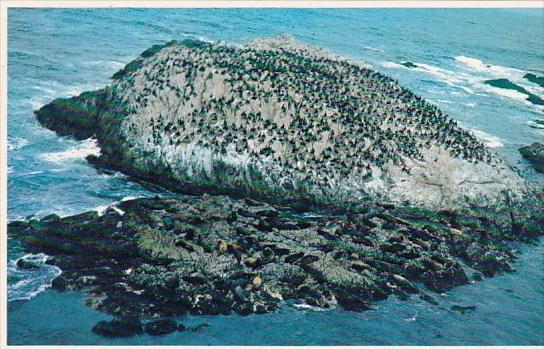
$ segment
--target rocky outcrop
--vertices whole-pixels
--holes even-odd
[[[519,150],[523,157],[530,161],[536,171],[544,173],[544,144],[535,142],[530,145],[520,148]]]
[[[490,220],[497,213],[481,211],[476,215],[398,207],[390,204],[368,204],[362,210],[301,212],[251,199],[237,199],[226,196],[202,196],[146,198],[122,202],[100,214],[94,211],[63,218],[53,215],[37,220],[10,223],[7,234],[21,241],[29,252],[43,252],[54,257],[50,260],[64,271],[53,283],[57,290],[84,290],[88,295],[87,304],[114,316],[114,321],[98,323],[93,330],[98,334],[113,337],[134,335],[144,333],[158,335],[185,329],[171,318],[189,313],[211,315],[237,313],[243,315],[266,313],[275,310],[287,301],[320,308],[340,307],[352,311],[368,310],[374,302],[395,295],[403,299],[415,294],[435,305],[431,292],[442,292],[469,282],[465,265],[488,277],[510,269],[515,256],[508,241],[529,241],[542,233],[543,216],[536,217],[524,209],[513,208],[513,221]]]
[[[37,111],[38,121],[63,135],[71,134],[78,138],[96,137],[102,149],[100,158],[91,157],[91,161],[181,191],[192,191],[199,188],[206,192],[239,193],[287,199],[305,198],[313,202],[357,203],[369,197],[405,202],[428,207],[451,207],[473,203],[491,203],[503,197],[505,190],[512,197],[521,196],[525,188],[523,181],[470,134],[439,110],[386,76],[317,48],[299,44],[287,38],[254,41],[240,47],[189,40],[153,47],[113,76],[113,83],[104,89],[68,99],[59,99]]]

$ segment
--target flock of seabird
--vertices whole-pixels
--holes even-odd
[[[437,146],[447,149],[451,155],[472,162],[491,162],[492,156],[482,143],[439,110],[390,78],[360,65],[341,59],[318,55],[304,49],[258,49],[204,43],[188,48],[182,44],[169,47],[166,52],[151,58],[150,64],[121,82],[130,91],[127,110],[131,113],[156,111],[157,115],[149,116],[147,140],[150,144],[176,146],[193,142],[226,155],[228,145],[233,145],[238,153],[246,152],[255,157],[267,157],[288,169],[327,176],[332,174],[347,175],[354,171],[370,176],[372,166],[380,168],[390,162],[408,171],[404,165],[406,157],[423,161],[422,149]],[[210,93],[219,76],[226,87],[218,93]]]

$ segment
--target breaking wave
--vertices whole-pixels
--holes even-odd
[[[400,68],[403,67],[399,64],[394,62],[389,62],[389,61],[387,62],[383,62],[381,65],[386,68]]]
[[[513,78],[522,74],[525,73],[520,70],[503,66],[486,64],[482,61],[476,58],[472,58],[463,55],[454,57],[455,61],[465,65],[469,69],[474,71],[507,78],[508,76]]]
[[[365,46],[364,49],[370,51],[382,53],[384,53],[384,50],[377,48],[369,46]]]
[[[121,62],[117,61],[106,61],[99,60],[95,61],[92,61],[86,62],[86,65],[93,66],[91,67],[100,66],[104,66],[113,69],[117,70],[121,69],[125,67],[126,63]]]
[[[44,160],[55,163],[60,163],[71,160],[78,159],[83,159],[89,155],[94,155],[98,156],[100,153],[100,149],[97,143],[96,139],[89,138],[77,145],[60,152],[43,153],[41,156]]]
[[[53,280],[62,273],[61,269],[55,266],[46,264],[50,257],[42,253],[37,254],[27,254],[17,259],[9,261],[7,270],[8,278],[8,301],[23,300],[31,299],[51,286]],[[23,268],[18,266],[19,261],[24,261],[29,267]]]
[[[487,147],[492,148],[496,148],[503,147],[504,145],[501,139],[498,137],[477,129],[471,129],[470,132],[478,139],[484,143]]]
[[[461,89],[469,94],[483,95],[482,93],[492,93],[498,96],[508,98],[535,106],[542,104],[542,96],[544,96],[544,89],[539,83],[539,77],[529,72],[514,68],[497,65],[486,64],[479,59],[465,56],[457,56],[453,58],[459,69],[448,69],[439,67],[424,63],[407,61],[398,63],[392,62],[386,62],[382,63],[382,67],[393,69],[408,69],[430,75],[434,77],[438,80],[452,87]],[[508,84],[496,85],[490,84],[489,81],[508,81]]]

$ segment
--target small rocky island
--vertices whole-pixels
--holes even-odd
[[[241,46],[187,40],[154,46],[114,75],[110,86],[72,98],[55,100],[36,112],[39,122],[61,135],[84,139],[94,137],[101,147],[101,155],[87,158],[100,169],[122,171],[136,180],[162,186],[176,193],[168,196],[121,201],[100,214],[94,211],[62,218],[55,215],[10,223],[7,233],[23,242],[29,252],[46,252],[63,272],[51,285],[57,290],[80,289],[88,293],[88,304],[115,316],[114,321],[98,323],[93,330],[104,336],[129,336],[143,333],[162,334],[185,328],[173,318],[186,314],[259,314],[273,311],[284,304],[363,311],[392,294],[403,299],[416,295],[434,305],[434,294],[511,269],[516,257],[512,242],[531,242],[542,234],[544,219],[542,190],[533,188],[473,136],[438,109],[388,77],[352,61],[284,37],[254,41]]]
[[[535,142],[530,145],[520,148],[519,150],[523,157],[530,161],[533,166],[537,172],[544,173],[544,144]]]

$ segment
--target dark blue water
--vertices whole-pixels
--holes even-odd
[[[473,132],[526,176],[542,185],[543,181],[519,155],[517,147],[544,138],[544,131],[535,127],[534,121],[542,118],[543,109],[526,102],[526,95],[487,86],[483,80],[505,78],[542,97],[544,89],[522,78],[527,71],[544,76],[544,10],[275,10],[253,9],[228,10],[90,9],[84,10],[10,9],[8,13],[8,217],[13,219],[57,213],[63,215],[104,207],[123,198],[154,195],[153,191],[131,182],[124,175],[106,175],[98,172],[84,161],[84,156],[99,151],[91,141],[79,142],[58,136],[37,124],[32,111],[56,97],[66,97],[107,84],[111,75],[152,44],[190,37],[239,43],[255,37],[290,34],[300,41],[325,47],[336,53],[367,62],[376,69],[394,77],[440,107]],[[110,318],[85,306],[83,294],[47,291],[48,283],[61,271],[45,265],[38,272],[23,272],[15,267],[15,260],[22,257],[45,260],[46,256],[26,256],[15,241],[10,241],[8,275],[8,340],[10,344],[372,344],[544,344],[544,242],[534,246],[520,246],[522,253],[515,272],[457,289],[440,297],[438,307],[417,300],[403,301],[391,299],[376,306],[376,310],[360,314],[335,311],[297,310],[287,306],[278,313],[246,317],[198,317],[182,319],[187,324],[208,323],[212,326],[201,333],[186,332],[162,337],[137,337],[124,341],[112,341],[94,335],[89,329],[99,320]],[[465,315],[449,310],[455,304],[477,306],[474,311]],[[405,61],[414,62],[419,68],[410,69],[398,64]]]

